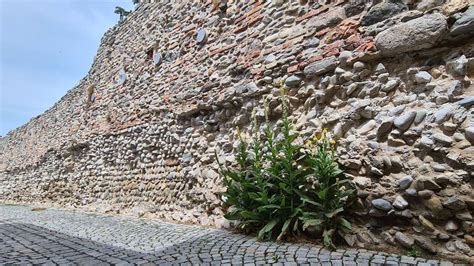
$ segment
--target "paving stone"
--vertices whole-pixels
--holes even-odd
[[[156,220],[146,220],[127,217],[104,216],[50,209],[40,212],[31,212],[27,207],[15,206],[0,206],[0,264],[20,264],[65,265],[69,264],[92,265],[196,265],[268,265],[272,264],[295,265],[394,265],[400,263],[428,265],[439,264],[439,261],[395,255],[382,252],[373,252],[362,249],[339,249],[332,252],[319,246],[303,244],[260,242],[251,237],[231,233],[221,230],[186,225],[172,224]]]

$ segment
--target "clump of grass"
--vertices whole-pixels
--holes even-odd
[[[422,256],[421,250],[420,252],[415,246],[412,246],[410,250],[407,252],[407,256],[413,257],[417,258]]]

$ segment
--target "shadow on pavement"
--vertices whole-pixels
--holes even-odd
[[[160,258],[146,253],[142,253],[109,245],[102,244],[97,242],[82,238],[71,236],[30,224],[2,222],[0,220],[0,265],[7,264],[61,264],[99,265],[122,264],[143,264],[160,260]]]

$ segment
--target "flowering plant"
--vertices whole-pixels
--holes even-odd
[[[303,227],[314,226],[322,231],[323,243],[329,247],[334,247],[333,242],[336,232],[351,230],[351,225],[349,221],[343,217],[343,213],[347,207],[351,205],[354,199],[355,187],[351,181],[344,178],[342,169],[340,169],[336,159],[336,140],[328,134],[327,129],[324,128],[319,138],[315,135],[312,140],[308,140],[306,144],[310,151],[306,161],[310,170],[308,171],[310,176],[314,176],[315,183],[307,193],[313,200],[309,203],[313,205],[316,211],[306,213],[302,218],[304,222]]]
[[[334,248],[333,241],[338,231],[351,230],[351,226],[348,220],[344,218],[344,212],[349,206],[355,192],[350,181],[344,177],[343,172],[338,166],[335,149],[336,142],[325,129],[310,140],[304,145],[300,145],[295,141],[298,137],[297,133],[293,131],[291,122],[288,116],[288,104],[286,100],[283,85],[281,85],[281,102],[283,109],[282,123],[274,131],[268,118],[268,107],[265,100],[264,104],[266,121],[263,134],[258,131],[259,127],[254,114],[253,136],[248,138],[238,130],[239,146],[236,156],[238,168],[230,168],[220,165],[225,185],[227,189],[224,194],[225,202],[229,207],[225,217],[230,220],[236,220],[240,228],[249,231],[258,231],[257,238],[266,239],[275,237],[279,240],[290,234],[294,235],[310,229],[322,238],[325,246]],[[277,133],[281,134],[281,138],[275,138]]]

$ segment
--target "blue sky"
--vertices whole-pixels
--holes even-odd
[[[102,36],[106,30],[116,24],[118,20],[118,15],[113,13],[115,6],[121,6],[128,10],[133,8],[132,0],[0,0],[0,135],[5,136],[7,132],[24,124],[34,117],[42,113],[55,104],[66,92],[77,84],[87,73],[91,65]]]

